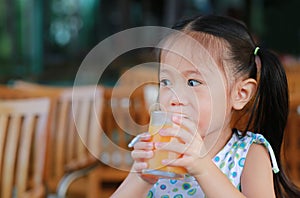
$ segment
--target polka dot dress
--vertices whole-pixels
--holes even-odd
[[[262,144],[267,148],[271,157],[273,167],[273,171],[276,173],[279,171],[277,165],[273,150],[268,142],[262,135],[249,132],[243,137],[239,137],[239,132],[233,134],[231,138],[221,151],[213,158],[213,161],[219,168],[228,178],[237,189],[241,190],[241,186],[240,181],[242,172],[247,154],[252,143]],[[187,175],[184,179],[180,180],[160,179],[158,181],[152,188],[148,193],[147,198],[188,198],[190,197],[205,198],[204,194],[197,182],[195,178]]]

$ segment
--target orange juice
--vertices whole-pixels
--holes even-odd
[[[159,177],[172,178],[182,178],[187,172],[185,168],[181,167],[177,167],[169,166],[162,164],[162,160],[167,159],[175,160],[183,156],[181,155],[183,154],[178,154],[174,152],[171,152],[154,148],[154,154],[153,158],[149,159],[148,162],[148,169],[143,171],[143,176],[152,175],[149,177],[155,177],[155,176]],[[169,122],[165,120],[162,124],[153,123],[152,124],[150,120],[149,131],[149,132],[152,137],[150,141],[155,142],[169,142],[180,141],[178,138],[169,136],[162,136],[159,134],[159,130],[164,129],[171,128],[173,123]]]

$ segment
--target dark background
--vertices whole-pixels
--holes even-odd
[[[68,85],[72,84],[77,71],[82,61],[89,51],[105,38],[125,29],[140,26],[150,25],[170,27],[176,21],[185,16],[200,14],[211,14],[228,15],[242,20],[247,24],[251,31],[260,42],[260,44],[272,49],[280,55],[288,55],[298,59],[300,52],[300,22],[298,14],[300,6],[300,0],[175,0],[0,0],[0,83],[9,83],[14,80],[20,79],[55,85]],[[107,69],[101,83],[111,85],[124,69],[147,59],[147,49],[128,53],[114,61]]]

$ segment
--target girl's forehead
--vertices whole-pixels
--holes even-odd
[[[195,73],[201,73],[200,71],[204,69],[199,65],[201,64],[196,64],[182,57],[176,57],[172,58],[172,56],[170,56],[166,58],[161,60],[161,64],[160,69],[161,67],[161,72],[173,71],[177,71],[181,73],[183,73],[187,71],[192,71]]]
[[[219,68],[212,57],[207,52],[206,50],[200,49],[196,51],[191,50],[190,51],[189,46],[184,46],[185,50],[184,53],[180,54],[176,53],[179,51],[171,51],[163,50],[161,54],[161,60],[160,58],[161,65],[161,69],[164,70],[176,70],[182,72],[188,71],[192,71],[195,73],[205,74],[213,72],[219,72]]]
[[[202,65],[198,63],[200,63],[208,65],[212,65],[222,67],[224,66],[224,60],[230,60],[229,46],[226,41],[214,36],[205,33],[197,32],[189,31],[191,32],[182,32],[170,35],[163,40],[158,46],[161,50],[161,60],[166,62],[175,61],[179,62],[180,60],[184,61],[187,60],[195,65]]]
[[[225,46],[222,41],[212,36],[195,33],[190,34],[186,34],[174,35],[168,38],[163,44],[161,49],[160,60],[162,64],[162,69],[167,68],[163,66],[164,64],[180,72],[187,70],[195,70],[203,76],[214,76],[223,77],[225,75],[223,66],[223,61],[220,60],[224,51]]]

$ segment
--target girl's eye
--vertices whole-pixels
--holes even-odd
[[[171,84],[170,80],[166,79],[162,79],[161,81],[160,79],[160,85],[163,86],[170,86]]]
[[[193,79],[189,79],[187,83],[189,86],[197,86],[201,84],[202,83],[198,81]]]

